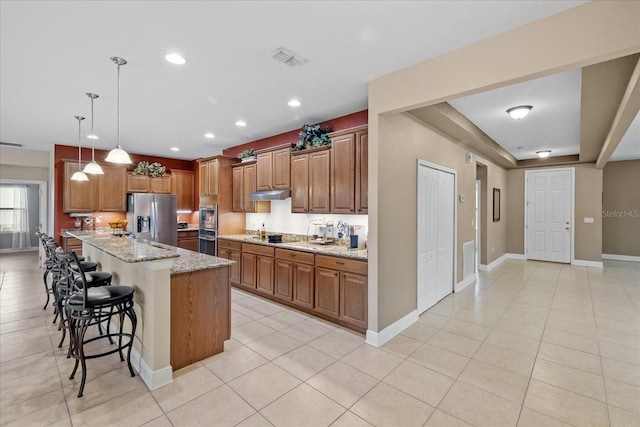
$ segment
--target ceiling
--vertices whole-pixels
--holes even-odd
[[[352,1],[280,2],[256,1],[121,1],[26,2],[0,1],[0,141],[49,151],[53,144],[77,145],[77,124],[73,115],[90,115],[90,102],[84,92],[94,92],[101,96],[95,101],[96,148],[109,149],[116,145],[116,67],[108,58],[119,55],[129,62],[121,68],[121,145],[134,153],[189,159],[215,154],[226,148],[366,109],[368,81],[579,5],[585,1]],[[271,58],[278,47],[285,47],[309,61],[294,69]],[[163,59],[169,51],[183,54],[187,64],[178,67]],[[286,104],[293,97],[303,104],[295,109]],[[575,117],[574,105],[568,102],[564,112]],[[558,75],[575,85],[575,74]],[[543,114],[543,108],[534,108],[531,118]],[[90,134],[89,120],[84,121],[83,134]],[[234,125],[240,118],[248,124],[243,129]],[[214,140],[203,137],[206,131],[215,134]],[[533,149],[532,143],[526,142],[527,151]],[[566,145],[563,150],[576,150]]]

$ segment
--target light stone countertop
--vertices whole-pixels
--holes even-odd
[[[363,261],[368,261],[368,253],[367,249],[357,250],[350,250],[347,246],[335,244],[325,245],[317,244],[306,241],[275,243],[270,243],[259,239],[254,235],[239,234],[237,235],[226,235],[218,236],[218,239],[223,239],[263,245],[278,248],[297,250],[319,254],[353,259]]]
[[[195,252],[155,242],[144,242],[128,238],[114,236],[110,233],[86,231],[65,231],[68,236],[75,237],[87,243],[124,262],[131,263],[143,262],[167,259],[174,259],[170,274],[178,274],[201,270],[217,268],[232,265],[234,261]]]

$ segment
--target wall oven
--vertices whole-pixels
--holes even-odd
[[[199,241],[199,252],[210,255],[215,256],[217,255],[217,231],[211,230],[200,230]]]
[[[202,230],[218,230],[218,213],[217,204],[213,204],[211,205],[201,205],[199,212],[200,212],[199,219],[199,228]]]
[[[215,256],[217,255],[217,226],[218,224],[217,205],[213,204],[214,205],[201,205],[199,213],[199,252],[210,255]]]

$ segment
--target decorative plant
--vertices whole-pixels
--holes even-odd
[[[166,167],[157,162],[150,163],[146,161],[140,161],[136,166],[132,172],[135,175],[144,175],[152,177],[162,177],[166,175],[167,171]]]
[[[238,158],[241,159],[253,157],[256,157],[256,153],[254,149],[247,149],[238,154]]]
[[[327,134],[331,132],[331,128],[327,126],[323,127],[319,125],[304,125],[301,132],[299,134],[300,140],[294,145],[294,151],[303,150],[312,147],[317,147],[331,144],[331,140]]]

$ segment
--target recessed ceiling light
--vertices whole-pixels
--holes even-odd
[[[289,107],[290,106],[293,107],[297,107],[301,105],[301,103],[300,101],[296,99],[293,99],[288,102]]]
[[[544,158],[549,157],[550,153],[551,155],[551,150],[541,150],[543,151],[538,151],[535,153],[539,156],[537,157]]]
[[[518,106],[510,108],[505,111],[514,119],[521,119],[527,116],[532,108],[532,106],[528,105],[521,105],[523,106]]]
[[[241,127],[243,127],[247,125],[246,122],[242,121],[243,120],[239,120],[235,122],[235,125]]]
[[[88,137],[87,138],[91,139],[95,139],[96,140],[100,138],[96,135],[90,134],[86,136]]]
[[[173,151],[179,151],[181,150],[177,147],[171,147],[170,150]]]
[[[165,56],[165,59],[169,62],[173,64],[180,65],[186,64],[186,60],[180,55],[176,53],[170,53]]]
[[[206,132],[204,136],[207,138],[212,139],[216,136],[212,133],[210,132],[207,133]]]

